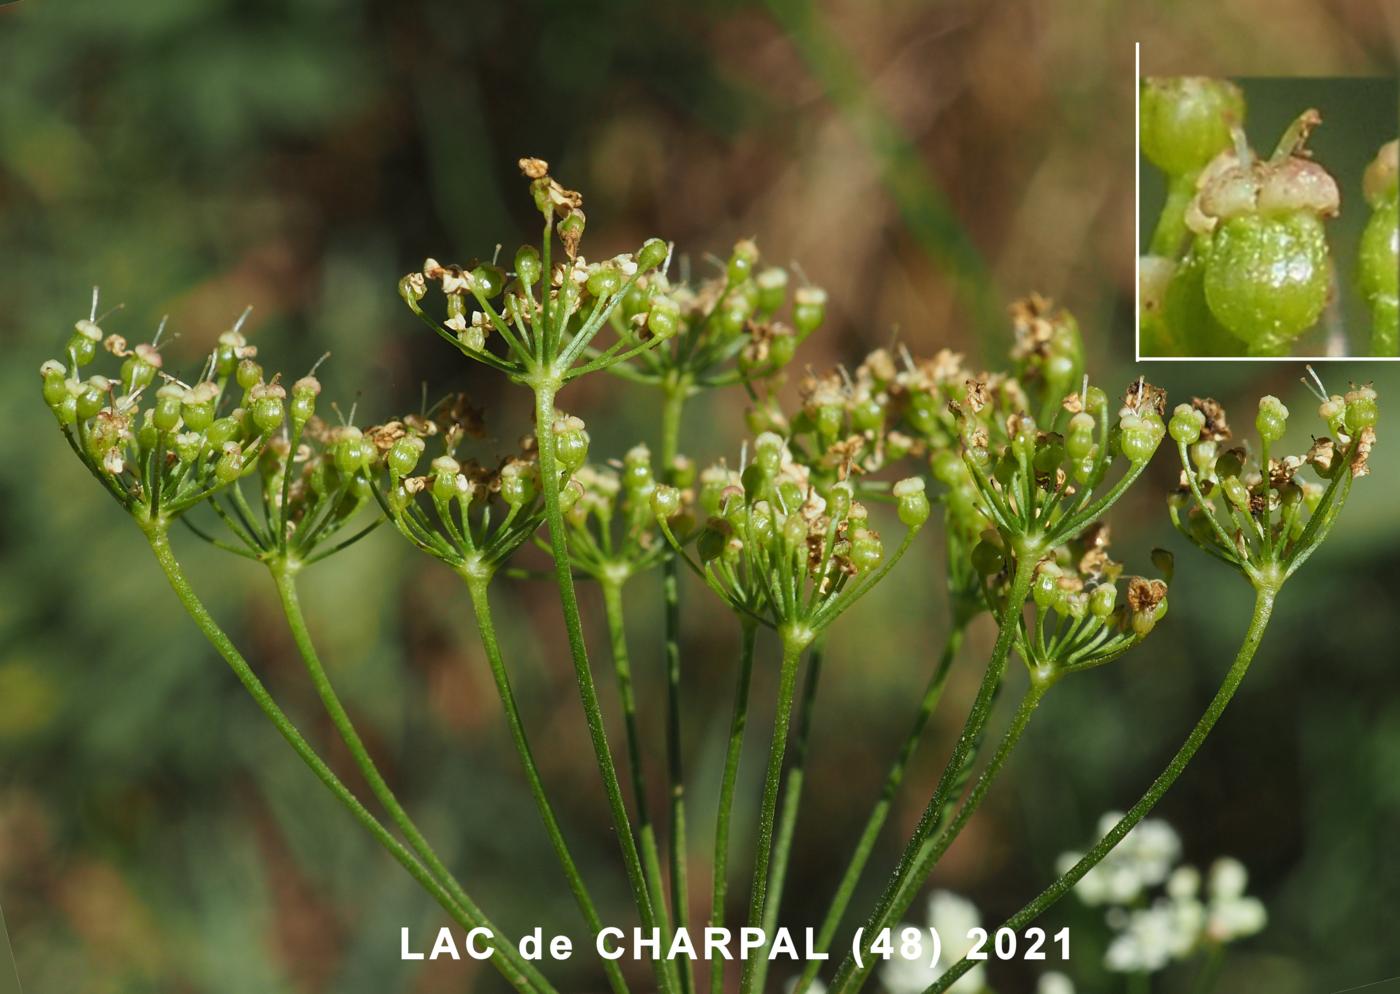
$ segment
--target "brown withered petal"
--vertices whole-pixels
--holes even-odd
[[[1166,390],[1148,383],[1144,378],[1140,377],[1130,384],[1124,395],[1124,406],[1140,413],[1148,409],[1155,410],[1159,416],[1165,417],[1167,409],[1167,397]]]
[[[1353,478],[1358,479],[1369,474],[1368,460],[1375,443],[1376,435],[1374,427],[1368,426],[1363,428],[1358,438],[1355,452],[1350,467]]]
[[[1313,442],[1305,457],[1306,461],[1320,473],[1324,475],[1330,473],[1336,454],[1336,448],[1334,442],[1328,437],[1314,437]]]
[[[966,382],[968,404],[972,409],[974,413],[978,413],[985,408],[990,401],[988,382],[969,378]]]
[[[1137,576],[1128,579],[1127,594],[1127,602],[1133,613],[1145,613],[1154,611],[1167,594],[1167,584],[1160,579],[1148,579]]]
[[[403,423],[399,421],[391,421],[383,424],[369,427],[365,432],[365,437],[381,452],[387,452],[397,440],[403,437],[407,434]]]
[[[548,162],[540,158],[530,157],[524,157],[519,160],[518,165],[523,175],[529,179],[540,179],[548,174]]]
[[[1219,442],[1225,441],[1231,438],[1231,430],[1228,425],[1225,407],[1212,398],[1193,397],[1191,402],[1192,408],[1203,415],[1205,419],[1201,434],[1201,439]]]

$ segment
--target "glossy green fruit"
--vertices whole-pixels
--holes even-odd
[[[1176,355],[1199,357],[1239,354],[1239,342],[1217,318],[1208,305],[1205,294],[1206,253],[1199,243],[1186,255],[1168,283],[1163,302],[1162,320]]]
[[[1381,204],[1372,214],[1362,234],[1358,263],[1358,278],[1361,291],[1372,311],[1372,355],[1400,356],[1400,202],[1393,198],[1387,203]]]
[[[1223,222],[1212,237],[1205,261],[1204,290],[1209,309],[1226,329],[1246,343],[1250,355],[1276,355],[1285,353],[1291,340],[1315,324],[1328,300],[1330,279],[1328,252],[1322,221],[1316,215],[1299,211],[1278,216],[1242,215]]]
[[[1143,156],[1169,175],[1186,175],[1200,170],[1220,151],[1232,144],[1231,128],[1244,125],[1245,107],[1242,91],[1231,82],[1207,77],[1146,78],[1141,92],[1140,115],[1140,137]]]

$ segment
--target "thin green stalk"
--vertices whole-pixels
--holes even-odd
[[[1185,221],[1186,210],[1196,192],[1195,185],[1196,175],[1172,176],[1168,182],[1167,196],[1149,244],[1149,253],[1177,261],[1181,254],[1181,247],[1188,233]]]
[[[860,987],[873,969],[875,958],[869,953],[881,930],[892,925],[892,918],[904,910],[893,906],[916,868],[922,847],[939,829],[952,801],[962,786],[967,769],[978,746],[1006,668],[1013,641],[1039,556],[1031,549],[1024,548],[1018,551],[1005,606],[998,620],[998,634],[985,675],[952,754],[875,910],[866,922],[861,958],[865,966],[857,967],[851,954],[847,955],[837,973],[833,988],[834,994],[849,994]]]
[[[811,727],[823,656],[821,643],[815,643],[811,649],[790,762],[782,795],[782,808],[778,819],[773,859],[763,920],[764,935],[770,940],[776,931],[788,864],[800,806]],[[763,991],[767,973],[769,941],[765,941],[756,969],[755,991]]]
[[[735,786],[743,746],[757,626],[754,621],[745,618],[741,620],[742,631],[738,678],[718,802],[714,844],[712,898],[710,926],[716,928],[724,927],[727,889],[728,844]],[[721,994],[723,987],[723,958],[716,957],[711,964],[711,994]]]
[[[332,722],[372,791],[415,852],[427,867],[460,904],[463,899],[460,886],[394,795],[365,746],[328,677],[310,634],[301,608],[294,576],[296,568],[279,558],[268,563],[288,626],[308,674]]]
[[[660,859],[654,826],[651,819],[645,783],[641,744],[627,643],[621,584],[604,579],[601,584],[614,664],[622,710],[640,842],[650,897],[663,936],[671,936],[671,924],[667,912]]]
[[[783,763],[793,706],[799,662],[808,641],[786,632],[782,633],[783,651],[779,680],[778,696],[761,808],[754,872],[747,925],[753,928],[760,927],[764,919],[769,870],[771,863],[777,803]],[[757,990],[758,964],[763,956],[746,958],[743,966],[740,989],[741,994],[753,994]]]
[[[681,682],[679,565],[674,555],[668,555],[663,563],[663,583],[667,701],[667,759],[670,808],[669,856],[671,876],[672,916],[678,929],[687,928],[689,917],[688,852],[681,722]],[[684,406],[690,391],[689,379],[682,377],[666,385],[662,421],[661,464],[664,478],[673,482]],[[680,970],[683,994],[693,994],[695,983],[693,962],[687,961]]]
[[[1030,720],[1048,688],[1048,683],[1033,681],[1022,699],[998,747],[954,817],[935,838],[928,841],[920,854],[913,873],[906,881],[905,887],[892,906],[892,916],[901,915],[912,903],[923,883],[932,872],[938,861],[961,833],[986,796],[1024,732]]]
[[[568,550],[566,529],[560,504],[559,468],[555,448],[553,424],[555,414],[553,388],[548,385],[535,385],[535,430],[547,525],[556,578],[576,680],[593,750],[607,797],[629,884],[642,926],[646,929],[657,927],[638,850],[606,732],[604,719],[590,668]],[[659,957],[652,962],[660,989],[668,994],[675,994],[674,978],[665,960]]]
[[[486,941],[493,950],[491,961],[516,990],[541,994],[558,994],[533,965],[521,958],[512,941],[500,939],[501,934],[464,892],[460,901],[454,898],[415,856],[363,805],[324,762],[283,711],[190,586],[170,546],[164,521],[141,520],[143,529],[157,561],[180,602],[205,637],[228,664],[251,697],[314,775],[371,835],[418,882],[459,925],[467,929],[486,928],[491,934]]]
[[[914,754],[921,740],[926,727],[940,700],[953,662],[962,643],[966,630],[963,623],[957,623],[950,631],[939,661],[931,675],[914,721],[886,777],[877,801],[864,827],[828,910],[819,928],[815,945],[816,952],[827,953],[840,922],[850,902]],[[807,962],[792,994],[804,994],[819,972],[822,960],[812,959]]]
[[[481,640],[503,708],[514,745],[524,768],[528,785],[553,848],[577,904],[594,938],[604,928],[600,915],[569,849],[549,799],[531,749],[500,649],[489,599],[489,575],[463,573],[473,607]],[[616,960],[603,960],[603,966],[610,985],[617,994],[626,994],[628,987]]]
[[[1189,994],[1209,994],[1216,986],[1224,961],[1225,949],[1223,943],[1215,943],[1210,946],[1205,959],[1192,983]]]
[[[1181,747],[1143,795],[1113,828],[1072,867],[1004,923],[1001,927],[1014,930],[1023,929],[1069,891],[1119,843],[1147,814],[1180,776],[1223,713],[1245,676],[1261,642],[1271,616],[1277,594],[1277,586],[1261,585],[1256,587],[1256,600],[1250,623],[1234,661],[1217,692]],[[942,994],[974,964],[965,959],[955,965],[927,990],[924,994]]]

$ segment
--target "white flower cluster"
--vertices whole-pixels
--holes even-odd
[[[895,956],[882,967],[881,981],[888,994],[921,994],[973,948],[971,932],[982,924],[979,910],[967,899],[947,891],[934,891],[929,898],[927,908],[927,925],[937,931],[942,944],[942,952],[936,965],[931,966],[926,956],[908,960]],[[986,989],[985,969],[980,963],[965,974],[949,988],[951,994],[976,994]],[[908,925],[902,925],[894,931],[896,935]]]
[[[1113,850],[1096,866],[1087,872],[1075,887],[1075,894],[1087,905],[1125,905],[1136,901],[1146,890],[1164,883],[1181,856],[1181,842],[1175,830],[1163,820],[1146,819],[1133,828]],[[1109,812],[1099,820],[1098,838],[1105,836],[1122,817],[1121,813]],[[1059,858],[1057,871],[1063,875],[1082,857],[1083,853],[1065,853]]]
[[[1076,994],[1075,986],[1068,976],[1062,973],[1052,971],[1044,974],[1040,977],[1036,988],[1036,994]]]
[[[1169,824],[1159,820],[1144,820],[1096,867],[1075,886],[1075,893],[1089,906],[1108,906],[1106,920],[1115,933],[1105,954],[1105,965],[1109,970],[1123,973],[1156,972],[1173,961],[1188,958],[1204,944],[1223,944],[1258,933],[1267,922],[1266,910],[1260,900],[1246,895],[1247,871],[1237,859],[1220,858],[1211,866],[1202,895],[1201,874],[1193,866],[1177,865],[1181,855],[1181,841]],[[1106,834],[1122,815],[1110,812],[1100,820],[1100,836]],[[1060,872],[1066,872],[1082,854],[1064,853],[1059,860]],[[1148,905],[1142,906],[1149,891],[1161,884],[1164,892]]]

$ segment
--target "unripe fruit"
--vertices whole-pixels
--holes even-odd
[[[158,390],[154,407],[153,422],[157,430],[164,433],[176,430],[181,425],[182,400],[186,389],[175,384],[166,384]]]
[[[665,521],[677,516],[682,506],[681,493],[676,487],[663,485],[656,487],[651,496],[651,506],[654,514]]]
[[[254,359],[243,359],[238,364],[235,376],[237,384],[246,391],[261,382],[263,378],[263,369]]]
[[[792,313],[794,327],[804,337],[820,326],[825,318],[827,299],[826,292],[818,287],[802,287],[797,290],[794,296],[793,315]]]
[[[637,253],[636,261],[640,271],[647,271],[659,267],[664,263],[669,252],[668,244],[658,238],[649,238]]]
[[[222,447],[221,454],[215,465],[215,477],[220,484],[225,485],[232,483],[241,475],[244,464],[242,451],[236,442],[227,442]]]
[[[1300,212],[1278,217],[1242,216],[1227,220],[1212,237],[1204,275],[1204,294],[1212,313],[1226,329],[1247,344],[1252,355],[1281,354],[1291,340],[1315,324],[1328,300],[1330,276],[1329,255],[1322,222],[1316,215]]]
[[[1180,404],[1175,408],[1167,430],[1175,441],[1188,445],[1193,445],[1199,440],[1205,421],[1204,414],[1188,404]]]
[[[1256,429],[1264,442],[1271,443],[1280,440],[1285,433],[1288,414],[1288,410],[1277,397],[1266,395],[1260,399],[1256,423]]]
[[[587,433],[583,428],[583,424],[578,418],[561,418],[560,423],[555,425],[554,440],[556,458],[561,469],[566,473],[571,474],[582,466],[587,460],[589,438]]]
[[[1095,437],[1096,421],[1089,413],[1079,412],[1071,417],[1065,442],[1066,451],[1071,459],[1078,461],[1088,458],[1093,452],[1095,445]]]
[[[241,436],[242,430],[237,420],[230,415],[213,421],[209,426],[206,432],[206,437],[210,446],[217,449],[229,442],[237,439]]]
[[[726,276],[730,285],[736,285],[748,279],[758,258],[758,250],[754,242],[746,239],[741,241],[736,244],[727,265]]]
[[[405,435],[394,442],[387,455],[386,462],[392,476],[398,478],[411,475],[423,453],[425,444],[420,437],[413,435]]]
[[[971,555],[972,565],[977,572],[984,576],[990,576],[999,572],[1006,563],[1001,549],[983,538],[973,549]]]
[[[785,301],[789,278],[787,272],[780,268],[774,267],[763,270],[755,276],[754,281],[758,292],[756,306],[759,313],[763,315],[769,315],[777,311]]]
[[[308,375],[296,381],[292,388],[289,415],[294,428],[302,426],[314,415],[316,399],[322,388],[316,377]]]
[[[1231,128],[1242,126],[1245,113],[1244,97],[1239,88],[1229,81],[1202,77],[1147,78],[1143,84],[1140,103],[1140,140],[1143,155],[1170,176],[1185,175],[1199,171],[1220,151],[1231,146]]]
[[[492,299],[498,296],[504,288],[505,282],[505,275],[501,268],[493,264],[484,264],[471,269],[472,286],[483,298]]]
[[[515,255],[514,266],[517,277],[524,286],[529,287],[539,282],[542,274],[542,267],[539,252],[533,246],[525,245],[520,248]]]
[[[892,491],[898,502],[898,515],[901,522],[907,527],[913,529],[921,527],[927,520],[932,510],[925,492],[925,481],[918,477],[909,477],[895,483]]]
[[[92,417],[105,405],[110,391],[110,381],[101,376],[92,376],[83,384],[80,391],[76,396],[76,410],[78,418],[85,419]]]
[[[862,573],[876,569],[883,559],[883,546],[879,538],[869,531],[861,531],[852,539],[850,554],[851,561],[858,571]]]
[[[613,296],[620,290],[623,284],[623,278],[621,272],[613,266],[604,265],[595,269],[588,277],[586,284],[589,294],[596,298],[604,298]]]
[[[680,319],[679,306],[671,299],[667,297],[658,297],[653,302],[647,318],[647,328],[656,337],[663,340],[672,336],[679,327]]]
[[[1090,595],[1090,601],[1089,605],[1090,611],[1096,618],[1106,619],[1113,613],[1116,603],[1117,589],[1112,583],[1105,583],[1094,588]]]

